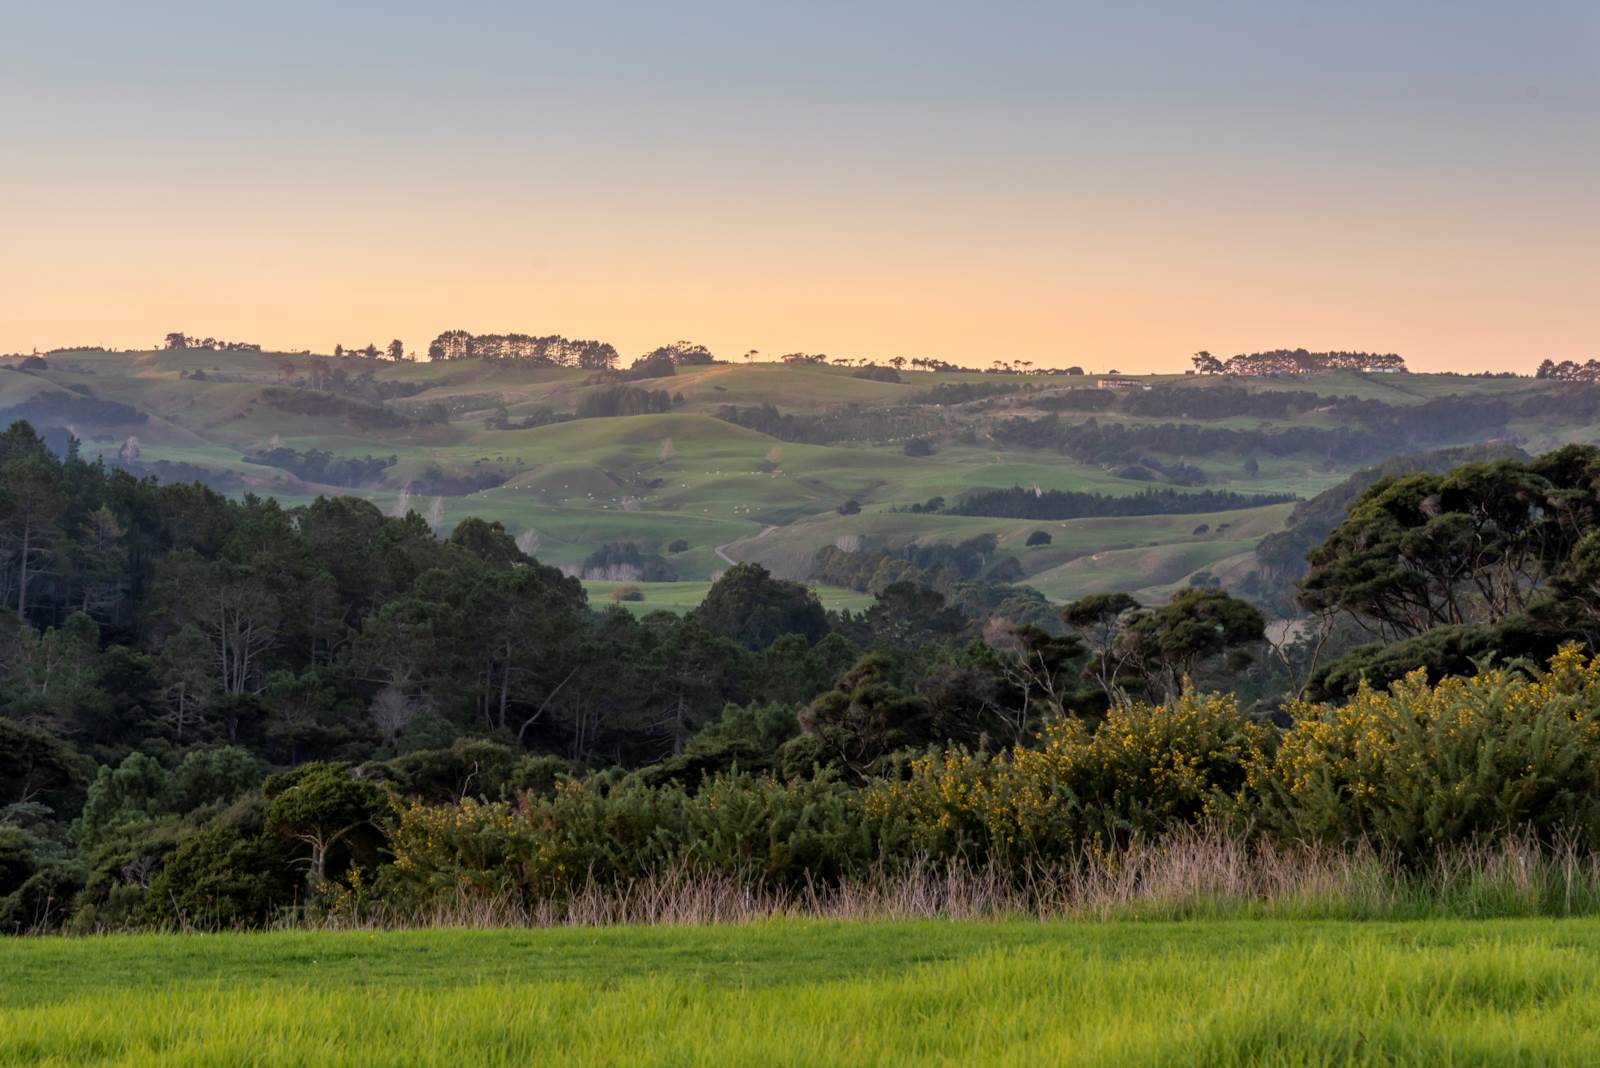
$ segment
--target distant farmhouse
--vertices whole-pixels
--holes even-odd
[[[1151,390],[1152,386],[1134,379],[1119,377],[1102,377],[1097,382],[1095,387],[1099,389],[1122,390]]]

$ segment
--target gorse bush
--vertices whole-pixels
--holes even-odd
[[[1468,678],[1450,677],[1431,687],[1422,669],[1380,692],[1365,686],[1345,705],[1300,703],[1290,709],[1293,721],[1273,753],[1257,753],[1250,764],[1248,788],[1251,816],[1265,829],[1289,839],[1347,840],[1361,837],[1411,857],[1423,856],[1444,845],[1514,828],[1531,829],[1545,838],[1562,833],[1581,835],[1590,847],[1600,847],[1600,662],[1585,659],[1573,645],[1554,656],[1547,671],[1531,675],[1501,666]]]
[[[1403,864],[1420,863],[1500,834],[1530,835],[1547,843],[1580,838],[1588,849],[1600,848],[1600,666],[1569,647],[1541,673],[1502,667],[1429,686],[1420,672],[1382,691],[1365,688],[1344,706],[1301,703],[1287,729],[1249,717],[1232,695],[1185,691],[1171,701],[1114,706],[1099,723],[1064,717],[1048,722],[1034,743],[995,753],[959,747],[937,750],[900,762],[858,789],[826,778],[783,781],[775,775],[717,774],[692,785],[613,774],[565,780],[545,796],[525,795],[516,803],[399,804],[388,838],[395,859],[371,890],[383,903],[418,909],[457,898],[465,888],[529,906],[587,885],[622,885],[674,867],[731,876],[759,886],[823,885],[874,871],[930,863],[1010,871],[1018,877],[1063,864],[1110,864],[1131,849],[1201,825],[1280,844],[1370,848]]]
[[[878,853],[863,813],[859,792],[824,778],[782,782],[773,777],[736,774],[711,778],[692,791],[675,782],[653,787],[634,777],[598,776],[560,781],[546,797],[525,793],[517,803],[468,800],[450,806],[397,801],[387,840],[394,859],[371,885],[368,903],[421,911],[457,900],[463,893],[530,906],[589,884],[615,885],[677,867],[734,876],[769,885],[799,885],[811,880],[831,881],[866,868]]]
[[[1047,900],[1062,879],[1109,878],[1130,895],[1151,878],[1164,885],[1275,884],[1272,866],[1307,851],[1316,880],[1349,876],[1339,857],[1355,858],[1395,886],[1426,887],[1449,862],[1514,842],[1518,856],[1567,857],[1591,870],[1600,858],[1600,662],[1568,646],[1542,670],[1511,664],[1430,685],[1421,671],[1382,690],[1364,687],[1347,704],[1293,704],[1287,728],[1252,716],[1233,695],[1183,690],[1171,700],[1114,705],[1099,720],[1057,715],[1027,742],[996,753],[979,745],[885,752],[864,776],[826,765],[821,749],[753,773],[686,749],[680,774],[651,769],[578,774],[562,761],[524,769],[486,742],[381,766],[309,764],[273,778],[216,815],[164,816],[152,800],[167,790],[138,761],[102,776],[94,810],[127,814],[95,821],[103,838],[87,876],[60,869],[36,875],[21,835],[10,833],[0,867],[10,891],[9,924],[26,930],[46,906],[81,888],[77,926],[252,926],[281,921],[287,905],[306,904],[308,917],[409,922],[485,908],[500,917],[604,916],[595,894],[629,902],[627,916],[671,913],[651,895],[718,887],[735,912],[855,893],[862,886],[933,887],[944,875],[981,887],[984,901]],[[734,710],[710,751],[766,733],[783,751],[809,740],[789,718]],[[1518,870],[1498,865],[1489,899],[1529,894],[1570,911],[1569,890],[1520,890]],[[239,783],[249,770],[221,750],[187,776]],[[1167,846],[1198,834],[1221,844],[1196,868]],[[466,765],[482,770],[486,794],[444,793]],[[142,865],[147,877],[140,892],[113,877]],[[1158,855],[1185,869],[1164,874],[1149,866]],[[1237,866],[1267,863],[1255,876]]]
[[[1249,760],[1269,744],[1271,729],[1242,715],[1235,697],[1189,691],[1161,705],[1142,702],[1113,708],[1097,727],[1064,717],[1046,724],[1036,746],[1018,746],[1002,758],[953,749],[914,761],[907,779],[876,784],[868,790],[868,812],[891,826],[916,849],[934,855],[961,856],[984,861],[1055,861],[1084,851],[1122,848],[1136,839],[1152,837],[1225,809],[1247,780]]]

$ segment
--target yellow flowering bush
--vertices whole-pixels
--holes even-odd
[[[1259,826],[1286,838],[1335,840],[1362,838],[1415,856],[1481,834],[1510,829],[1587,831],[1592,842],[1600,839],[1600,660],[1585,660],[1576,646],[1565,647],[1551,660],[1548,671],[1531,675],[1498,667],[1469,678],[1448,678],[1431,687],[1420,670],[1380,692],[1364,686],[1346,705],[1300,704],[1290,709],[1293,721],[1274,752],[1255,754],[1246,788]]]
[[[908,778],[870,787],[866,810],[882,824],[885,842],[904,840],[919,850],[938,855],[959,854],[1003,860],[1049,859],[1092,849],[1109,849],[1201,818],[1236,795],[1245,783],[1248,759],[1268,745],[1272,728],[1244,716],[1232,695],[1185,693],[1161,704],[1137,703],[1113,708],[1097,727],[1066,717],[1047,723],[1035,746],[1019,747],[999,758],[951,750],[914,762]]]
[[[1600,847],[1600,664],[1567,647],[1540,673],[1495,669],[1430,685],[1421,671],[1381,691],[1364,687],[1345,705],[1298,703],[1285,730],[1249,717],[1232,695],[1186,692],[1166,703],[1117,706],[1098,724],[1070,718],[1051,720],[1033,742],[995,755],[956,748],[930,753],[859,789],[825,777],[794,781],[745,774],[713,777],[692,788],[614,772],[560,782],[554,791],[509,803],[397,804],[388,834],[393,863],[381,869],[368,892],[397,904],[426,905],[465,891],[535,901],[559,897],[584,881],[616,884],[677,866],[788,886],[846,878],[879,865],[922,857],[1015,867],[1114,855],[1129,844],[1213,817],[1280,840],[1365,841],[1419,859],[1479,835],[1531,827],[1547,836],[1575,830]]]

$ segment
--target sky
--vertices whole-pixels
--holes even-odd
[[[82,344],[150,348],[168,331],[319,351],[398,338],[418,352],[440,331],[554,333],[613,342],[626,359],[681,338],[727,357],[800,351],[876,359],[924,356],[986,366],[994,358],[1127,371],[1177,371],[1200,348],[1220,355],[1282,347],[1400,352],[1415,370],[1530,369],[1542,359],[1600,358],[1600,5],[1588,2],[1324,2],[790,3],[148,3],[0,0],[0,353]]]

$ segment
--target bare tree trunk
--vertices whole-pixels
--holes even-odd
[[[17,612],[19,619],[26,621],[26,601],[29,576],[28,567],[31,537],[31,521],[25,520],[23,525],[21,549],[19,561],[19,579]]]

